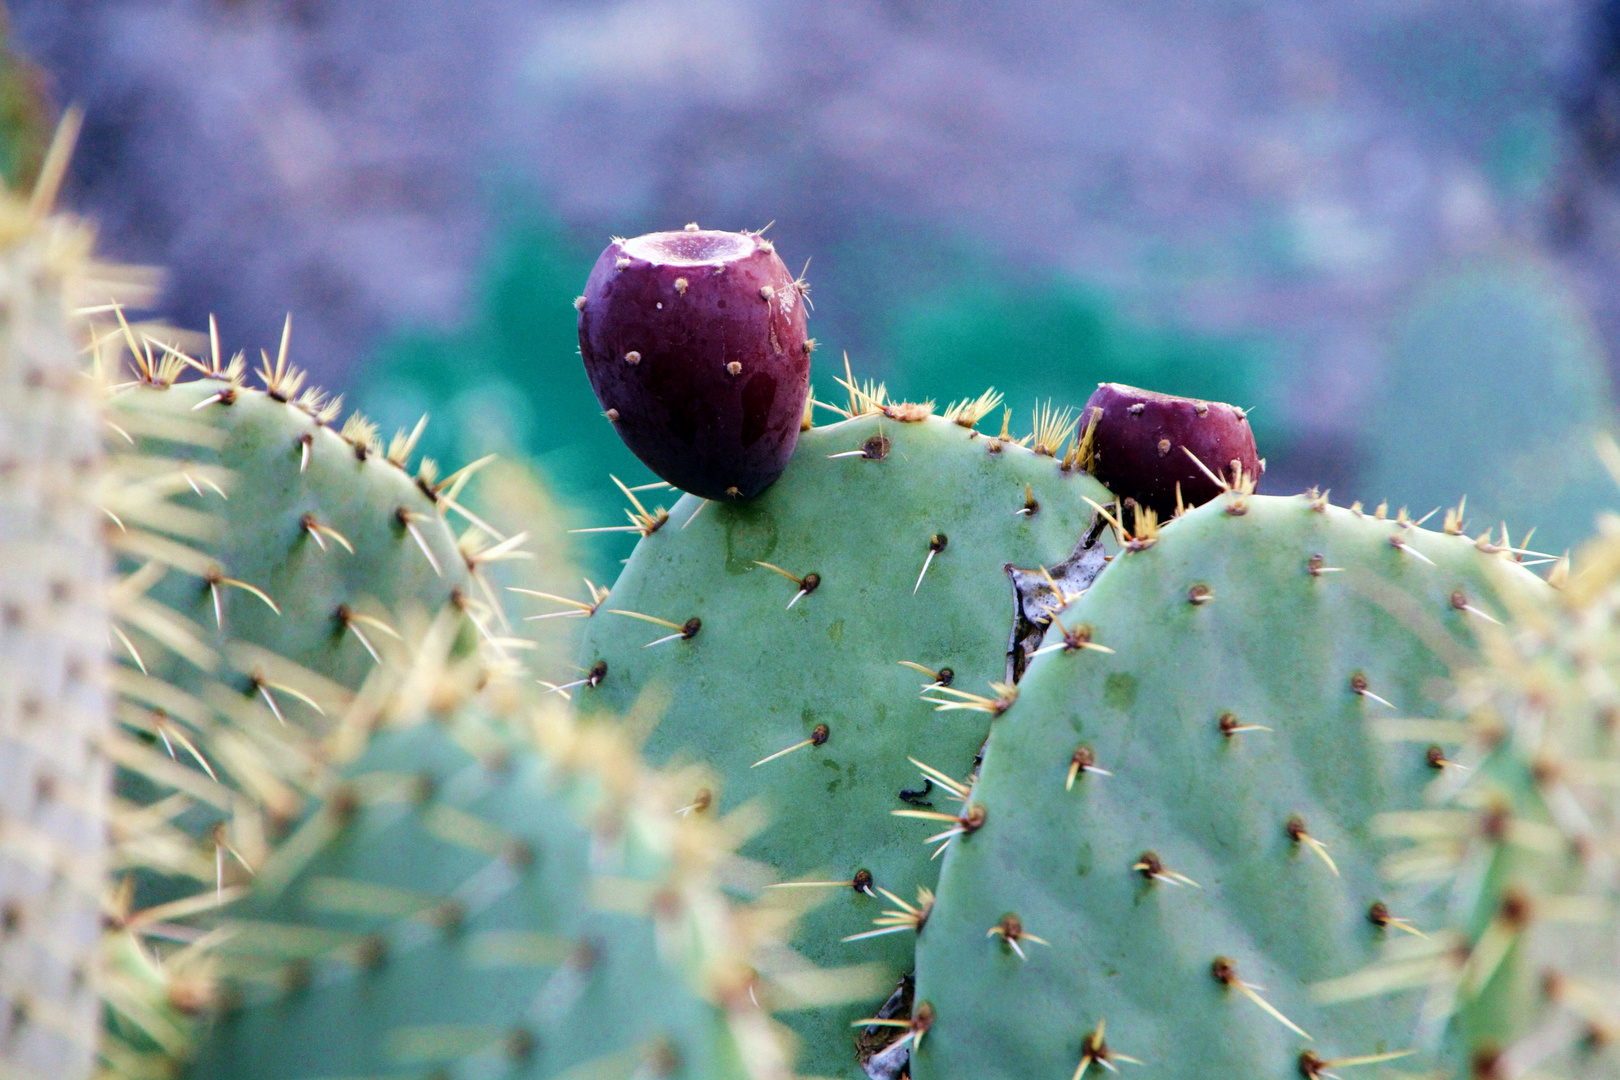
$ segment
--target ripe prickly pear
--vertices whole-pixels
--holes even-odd
[[[700,497],[715,499],[755,496],[783,472],[796,444],[808,389],[811,343],[806,337],[805,285],[793,278],[769,241],[757,234],[700,230],[694,225],[682,231],[654,233],[609,244],[598,260],[577,303],[581,354],[595,394],[628,447],[660,477]]]
[[[1223,489],[1210,473],[1235,486],[1241,482],[1233,473],[1240,467],[1243,477],[1255,480],[1263,469],[1244,410],[1226,404],[1162,394],[1113,383],[1104,383],[1090,396],[1083,414],[1083,424],[1092,425],[1091,472],[1119,498],[1130,498],[1166,517],[1176,512],[1179,503],[1191,508],[1211,500]]]

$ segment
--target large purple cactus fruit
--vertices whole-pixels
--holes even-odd
[[[770,242],[757,234],[701,230],[694,225],[683,231],[653,233],[611,243],[597,260],[579,301],[579,338],[586,371],[599,401],[628,447],[659,476],[686,491],[710,499],[752,497],[779,477],[795,449],[806,399],[812,343],[806,337],[805,287],[789,272]]]
[[[1167,518],[1176,511],[1179,502],[1189,508],[1214,499],[1222,487],[1210,476],[1211,472],[1232,486],[1256,479],[1264,469],[1244,410],[1231,405],[1162,394],[1113,383],[1103,383],[1091,396],[1082,415],[1082,426],[1095,422],[1091,451],[1093,475],[1121,499],[1129,498]]]

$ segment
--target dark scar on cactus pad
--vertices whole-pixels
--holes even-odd
[[[901,789],[898,794],[899,798],[906,803],[917,806],[932,808],[933,804],[925,799],[934,786],[932,780],[924,776],[925,785],[923,789],[912,790],[908,789]]]

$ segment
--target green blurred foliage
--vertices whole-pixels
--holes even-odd
[[[1594,439],[1615,427],[1613,391],[1601,342],[1577,298],[1550,268],[1525,256],[1505,255],[1446,269],[1419,288],[1393,326],[1381,401],[1370,413],[1367,446],[1372,461],[1357,491],[1370,504],[1387,497],[1393,509],[1405,503],[1417,516],[1467,495],[1470,532],[1507,520],[1517,544],[1532,525],[1538,528],[1532,547],[1556,553],[1590,535],[1596,510],[1615,505],[1619,493],[1594,454]]]
[[[52,109],[45,91],[44,78],[39,69],[19,56],[11,49],[9,28],[4,11],[0,8],[0,177],[12,190],[25,190],[32,186],[52,133]]]
[[[959,280],[898,310],[889,333],[894,389],[944,400],[974,396],[993,383],[1014,410],[1014,432],[1027,431],[1029,413],[1038,399],[1081,407],[1100,381],[1120,382],[1160,391],[1234,403],[1251,408],[1270,404],[1265,353],[1257,343],[1220,339],[1172,329],[1145,329],[1122,316],[1103,293],[1067,278],[1055,276],[1020,282],[986,268],[973,274],[964,269]],[[1255,417],[1257,436],[1263,441],[1278,428],[1276,411],[1263,407]]]

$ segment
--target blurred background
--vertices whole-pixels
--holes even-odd
[[[794,270],[810,259],[820,396],[831,397],[845,350],[857,375],[883,378],[897,395],[940,400],[1003,389],[1022,433],[1037,397],[1079,406],[1102,379],[1252,406],[1271,493],[1331,486],[1335,502],[1387,500],[1418,515],[1467,495],[1472,532],[1506,519],[1516,541],[1537,525],[1533,547],[1559,552],[1591,530],[1594,509],[1618,500],[1590,450],[1594,434],[1613,425],[1620,322],[1620,1],[1583,0],[458,0],[10,0],[9,58],[0,85],[0,169],[24,177],[57,110],[78,103],[88,115],[65,201],[97,221],[110,254],[170,271],[157,315],[193,328],[217,313],[228,350],[274,348],[285,312],[294,312],[293,356],[391,430],[430,412],[428,453],[456,464],[494,449],[528,455],[574,525],[611,524],[622,504],[607,479],[650,480],[600,417],[576,355],[574,297],[607,237],[682,226],[769,230]],[[599,579],[611,578],[630,541],[609,535],[574,553]]]

